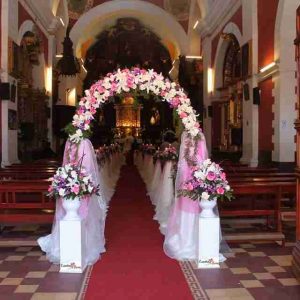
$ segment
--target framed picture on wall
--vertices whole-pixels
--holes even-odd
[[[9,109],[8,110],[8,129],[11,130],[17,130],[18,125],[17,124],[17,112],[15,110]]]

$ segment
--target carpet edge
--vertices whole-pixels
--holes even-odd
[[[179,264],[183,273],[187,283],[189,287],[193,297],[196,300],[207,300],[209,299],[206,294],[204,290],[201,286],[195,275],[193,271],[192,265],[187,261],[180,261]]]
[[[85,295],[87,290],[88,285],[90,280],[93,267],[93,264],[92,266],[88,266],[84,277],[82,283],[79,293],[77,297],[77,300],[84,300]]]

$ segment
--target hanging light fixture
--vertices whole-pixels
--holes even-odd
[[[73,51],[73,43],[70,38],[69,35],[70,31],[70,27],[68,27],[66,33],[66,37],[64,38],[63,45],[63,53],[62,57],[57,63],[56,68],[59,74],[59,75],[68,76],[75,76],[77,72],[78,74],[80,71],[80,65],[78,59],[74,56]]]

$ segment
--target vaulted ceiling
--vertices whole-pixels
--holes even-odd
[[[167,11],[175,17],[184,28],[186,31],[188,27],[189,14],[191,2],[193,0],[141,0],[146,2],[151,3]],[[81,15],[90,10],[91,8],[109,1],[110,0],[68,0],[69,15],[70,19],[70,23],[73,24],[79,19]]]

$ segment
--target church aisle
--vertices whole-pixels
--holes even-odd
[[[153,219],[153,208],[150,201],[146,196],[146,192],[145,187],[136,169],[132,167],[127,166],[122,169],[120,181],[118,183],[117,190],[112,200],[106,224],[107,251],[93,268],[86,292],[85,299],[104,299],[108,300],[113,299],[181,299],[193,299],[178,262],[172,260],[165,256],[162,248],[163,242],[163,238],[158,229],[158,225]]]

